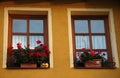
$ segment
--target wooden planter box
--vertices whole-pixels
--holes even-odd
[[[24,64],[20,64],[20,67],[23,68],[37,68],[37,64],[32,64],[26,63]]]
[[[100,59],[92,59],[94,60],[90,60],[86,62],[85,63],[85,67],[88,68],[101,68],[102,66],[102,60]]]

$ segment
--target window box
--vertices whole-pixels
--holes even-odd
[[[83,62],[78,61],[75,63],[75,67],[73,68],[80,69],[115,69],[116,68],[115,65],[116,63],[115,62],[111,62],[105,61],[103,62],[101,59],[101,64],[95,64],[92,60],[92,64],[90,63],[86,65],[87,62],[83,63]],[[97,58],[97,60],[98,60],[98,59]],[[93,65],[93,63],[94,63],[94,64]],[[88,67],[88,65],[89,65],[89,66]],[[101,67],[100,68],[100,66],[101,66]]]
[[[94,60],[90,60],[86,62],[85,63],[85,67],[88,68],[101,68],[102,66],[102,60],[100,59],[92,59]]]
[[[37,64],[24,63],[25,64],[20,64],[20,68],[37,68]]]

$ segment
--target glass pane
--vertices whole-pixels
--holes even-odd
[[[41,43],[44,43],[44,36],[30,36],[30,49],[35,49],[33,48],[37,46],[37,45],[36,41],[39,40],[41,40]]]
[[[30,33],[43,33],[43,20],[30,20]]]
[[[76,49],[89,48],[90,48],[89,36],[75,36],[76,44]]]
[[[20,32],[25,33],[27,30],[27,20],[19,19],[13,19],[13,32]]]
[[[74,21],[75,25],[75,33],[88,33],[88,20],[76,20]]]
[[[91,28],[91,32],[94,33],[105,33],[104,26],[104,20],[90,20]]]
[[[15,50],[16,48],[17,50],[17,43],[21,43],[22,44],[22,48],[26,48],[25,47],[27,44],[27,37],[22,35],[18,36],[19,35],[13,35],[12,40],[12,44]]]
[[[106,49],[106,40],[105,36],[92,36],[92,45],[93,49]]]

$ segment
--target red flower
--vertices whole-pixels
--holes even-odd
[[[8,49],[8,50],[12,50],[13,48],[13,46],[9,46]]]
[[[21,45],[21,43],[17,43],[17,45]]]
[[[46,53],[44,51],[43,53],[42,51],[41,56],[46,57]]]
[[[92,51],[92,49],[90,47],[88,50]]]
[[[36,41],[38,45],[39,44],[42,42],[39,40]]]
[[[95,55],[95,51],[91,51],[91,55],[94,56]]]
[[[47,50],[47,54],[50,54],[50,50]]]
[[[23,48],[21,46],[21,43],[17,43],[17,48],[19,49]]]
[[[31,51],[29,55],[30,57],[34,56],[34,53],[32,52]]]
[[[86,48],[82,48],[82,50],[86,50]]]
[[[43,46],[45,44],[40,44],[40,46]]]
[[[100,49],[98,52],[99,56],[100,55],[102,51]]]
[[[37,51],[38,49],[36,46],[34,50]]]
[[[41,56],[42,55],[38,52],[36,52],[35,55],[37,57]]]
[[[15,58],[15,62],[24,63],[37,63],[44,62],[44,60],[48,60],[48,58],[47,58],[50,53],[50,51],[46,45],[42,44],[40,40],[35,41],[37,42],[38,46],[37,46],[32,49],[29,48],[30,45],[28,44],[24,46],[24,49],[22,44],[21,46],[21,43],[17,43],[16,45],[17,49],[15,49],[11,46],[9,46],[7,50],[8,50],[8,51],[7,55],[8,53],[7,58],[8,62],[10,59],[12,63],[13,62],[14,64],[14,60]]]
[[[45,45],[43,45],[41,46],[43,50],[47,50],[47,46]]]

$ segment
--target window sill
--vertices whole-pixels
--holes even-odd
[[[49,69],[50,67],[49,63],[34,64],[27,63],[19,64],[15,63],[13,64],[8,64],[6,69]]]
[[[73,67],[76,69],[116,69],[116,67],[104,67],[96,68],[92,67],[88,68],[89,67],[85,68],[87,67]]]
[[[46,68],[39,68],[41,67],[33,68],[26,68],[14,67],[8,67],[5,69],[50,69],[50,67]]]
[[[92,65],[91,63],[87,65],[87,68],[85,64],[85,63],[78,62],[74,64],[74,68],[77,69],[116,69],[115,62],[103,62],[99,65],[95,65],[94,62]],[[91,66],[88,66],[89,65]]]

